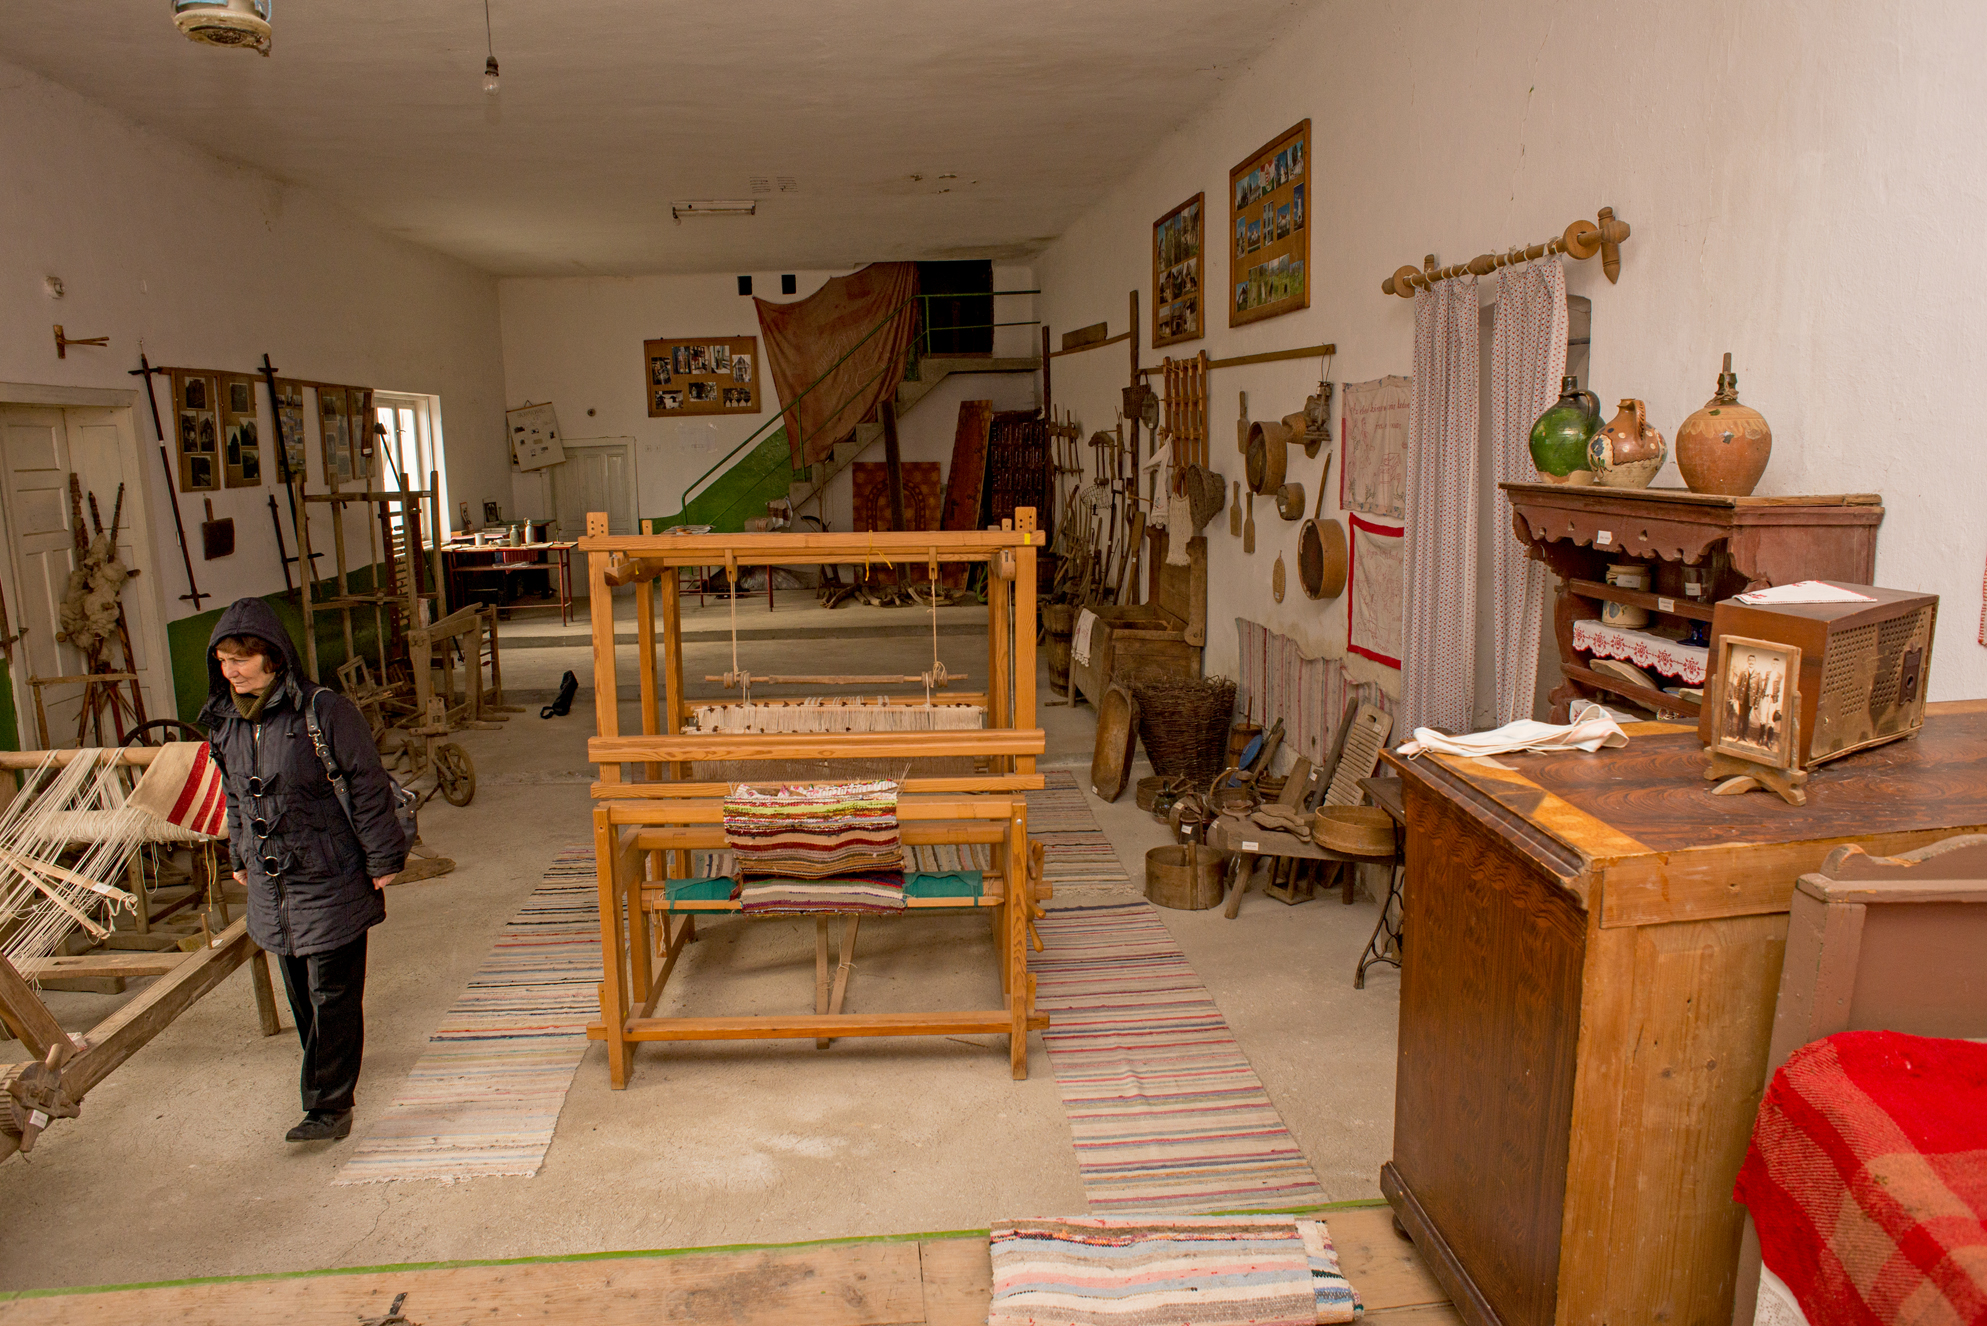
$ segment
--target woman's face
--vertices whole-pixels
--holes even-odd
[[[275,675],[269,657],[263,654],[246,652],[231,644],[224,644],[216,649],[216,657],[224,676],[237,694],[257,694],[266,688]]]

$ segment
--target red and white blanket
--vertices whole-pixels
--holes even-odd
[[[1734,1195],[1748,1207],[1759,1233],[1764,1263],[1789,1286],[1813,1326],[1831,1323],[1987,1323],[1987,1044],[1872,1031],[1841,1033],[1803,1047],[1776,1073],[1765,1094]]]

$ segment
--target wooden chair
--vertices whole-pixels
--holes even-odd
[[[1803,1045],[1846,1030],[1888,1030],[1931,1037],[1987,1037],[1987,835],[1962,835],[1896,857],[1875,858],[1853,844],[1835,849],[1818,872],[1801,876],[1791,901],[1786,951],[1763,1084]],[[1756,1315],[1762,1258],[1757,1233],[1748,1217],[1741,1247],[1734,1300],[1734,1326],[1751,1326]]]

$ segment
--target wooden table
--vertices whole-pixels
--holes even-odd
[[[1261,857],[1337,862],[1354,865],[1391,862],[1395,856],[1365,856],[1346,853],[1322,847],[1288,833],[1264,828],[1239,815],[1223,815],[1208,826],[1207,845],[1214,850],[1233,854],[1229,866],[1230,884],[1224,914],[1227,919],[1234,919],[1238,914],[1241,899]],[[1349,904],[1352,900],[1349,882],[1343,900]]]
[[[495,574],[500,576],[526,572],[546,572],[553,577],[563,625],[569,624],[572,616],[572,583],[570,557],[577,545],[574,540],[515,545],[458,543],[444,547],[443,554],[449,585],[449,601],[456,604],[464,601],[462,582],[470,576]]]
[[[1728,1322],[1744,1215],[1730,1195],[1761,1095],[1794,883],[1843,841],[1886,856],[1987,825],[1987,703],[1933,706],[1921,735],[1848,757],[1815,771],[1804,809],[1760,793],[1714,798],[1700,776],[1706,760],[1693,727],[1634,723],[1628,747],[1589,754],[1499,755],[1503,768],[1449,756],[1385,757],[1404,778],[1408,865],[1393,1159],[1382,1169],[1381,1187],[1468,1322]]]

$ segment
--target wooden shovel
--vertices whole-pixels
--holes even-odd
[[[1251,492],[1247,496],[1247,514],[1243,529],[1243,546],[1245,554],[1254,554],[1256,543],[1256,530],[1253,511],[1255,493]]]
[[[1241,483],[1238,479],[1234,484],[1234,491],[1232,504],[1229,513],[1229,527],[1231,536],[1239,537],[1242,533],[1242,523],[1243,519],[1241,491]]]

